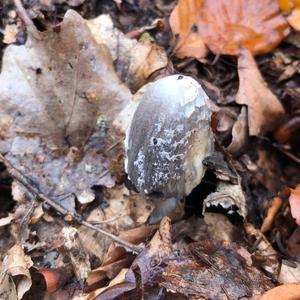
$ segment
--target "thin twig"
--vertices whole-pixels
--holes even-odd
[[[30,180],[17,169],[0,153],[0,161],[6,166],[7,170],[11,176],[23,185],[32,195],[46,203],[51,207],[58,212],[63,215],[71,215],[74,220],[80,224],[81,224],[100,233],[109,238],[121,246],[135,253],[140,253],[143,249],[143,247],[129,243],[119,238],[113,234],[106,231],[82,219],[82,218],[79,214],[70,212],[66,209],[42,193],[35,185],[30,182]]]
[[[23,21],[26,26],[34,26],[34,24],[32,20],[29,17],[23,5],[21,0],[14,0],[14,4],[16,8],[16,11],[21,20]]]

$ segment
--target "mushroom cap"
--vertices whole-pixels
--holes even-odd
[[[126,135],[125,144],[125,169],[129,178],[141,193],[159,195],[165,198],[174,197],[179,199],[189,194],[194,187],[200,183],[205,171],[202,161],[213,149],[213,135],[210,125],[211,113],[208,97],[197,81],[190,77],[181,75],[173,75],[158,80],[147,88],[138,106]]]

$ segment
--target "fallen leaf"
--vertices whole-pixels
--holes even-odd
[[[246,250],[234,244],[204,240],[200,242],[190,244],[188,248],[179,248],[171,243],[172,239],[172,232],[170,224],[170,219],[165,218],[161,221],[159,229],[152,239],[148,247],[141,253],[135,259],[122,282],[110,287],[107,291],[99,295],[97,299],[109,299],[124,296],[130,292],[131,298],[138,297],[140,286],[142,286],[145,295],[154,291],[161,291],[161,296],[165,296],[169,295],[174,300],[178,296],[184,296],[190,299],[203,299],[200,297],[212,299],[225,299],[229,297],[233,299],[238,299],[244,296],[251,296],[258,295],[272,286],[266,277],[251,265],[250,255]],[[246,260],[240,253],[247,256]],[[161,290],[162,286],[166,289]]]
[[[279,197],[274,197],[270,202],[266,217],[265,218],[261,227],[261,232],[264,233],[272,229],[272,226],[274,222],[275,217],[282,205],[283,200]]]
[[[113,125],[107,130],[107,123],[114,121],[119,112],[131,101],[131,93],[120,81],[114,71],[113,63],[108,50],[104,45],[100,46],[95,42],[88,27],[80,16],[76,12],[69,10],[56,31],[51,30],[44,32],[29,33],[28,42],[23,46],[10,45],[5,51],[0,79],[0,116],[6,120],[10,118],[6,123],[5,138],[7,157],[14,166],[20,169],[35,182],[38,183],[42,192],[54,198],[70,210],[75,207],[75,195],[83,203],[91,202],[94,198],[93,186],[100,185],[110,187],[114,186],[114,179],[110,173],[110,166],[109,155],[104,156],[104,152],[110,145],[108,136],[112,136],[117,139],[123,139],[122,135]]]
[[[278,278],[278,282],[282,284],[293,283],[299,282],[300,274],[300,263],[298,262],[293,262],[294,265],[291,266],[283,261],[281,265],[280,273],[279,274]]]
[[[71,262],[72,267],[77,280],[82,283],[84,282],[88,275],[91,270],[90,262],[89,260],[89,256],[83,247],[82,242],[78,235],[77,229],[73,227],[65,227],[62,229],[62,233],[64,240],[64,246],[66,250],[68,256]]]
[[[246,144],[248,136],[247,112],[246,108],[242,107],[240,114],[237,119],[233,126],[232,131],[232,138],[231,142],[227,148],[227,151],[234,155],[234,154],[238,154],[241,150]]]
[[[4,31],[4,36],[3,43],[7,44],[11,44],[16,42],[17,40],[17,36],[19,28],[18,27],[16,24],[7,24]]]
[[[163,273],[160,285],[164,287],[169,291],[173,293],[179,293],[185,296],[189,299],[222,299],[239,299],[246,297],[256,296],[271,286],[267,279],[258,270],[251,266],[247,265],[247,260],[238,253],[242,248],[227,242],[220,242],[206,240],[194,243],[189,246],[190,256],[181,255],[176,257],[172,263],[169,263]],[[248,252],[244,249],[243,251]]]
[[[29,270],[33,263],[30,257],[26,255],[20,245],[17,244],[11,248],[4,259],[1,272],[0,271],[1,276],[7,274],[12,277],[18,277],[19,279],[16,284],[17,295],[17,299],[22,299],[23,295],[31,288],[32,282]]]
[[[300,31],[300,4],[299,0],[278,0],[280,8],[283,12],[290,15],[287,16],[287,20],[290,26],[295,30]]]
[[[300,291],[300,283],[289,283],[291,284],[287,284],[281,285],[270,290],[265,293],[261,296],[260,300],[297,300],[299,299]]]
[[[168,59],[165,50],[161,47],[148,41],[144,41],[138,42],[137,40],[128,38],[114,26],[111,17],[108,15],[101,15],[94,19],[86,21],[95,39],[99,45],[105,44],[109,49],[113,59],[116,63],[116,69],[118,74],[127,84],[133,91],[137,91],[141,87],[149,80],[152,74],[159,70],[166,69],[168,64]]]
[[[14,220],[15,217],[14,214],[9,214],[8,216],[0,219],[0,227],[6,226],[6,225],[10,224],[12,220]]]
[[[199,17],[199,13],[201,8],[203,4],[203,0],[179,0],[177,6],[173,10],[170,16],[169,22],[173,33],[175,37],[174,42],[177,43],[175,50],[176,56],[180,58],[189,57],[194,57],[198,59],[204,58],[207,54],[207,49],[202,39],[199,35],[197,31],[197,24]],[[178,40],[175,38],[178,34]]]
[[[252,259],[275,280],[277,280],[280,268],[280,262],[279,264],[278,253],[274,249],[271,244],[263,234],[250,223],[245,223],[244,227],[249,244],[254,246],[254,251],[252,254]]]
[[[187,48],[195,43],[197,47],[203,46],[203,41],[214,54],[240,55],[241,48],[246,48],[254,55],[268,53],[278,45],[289,33],[289,28],[285,19],[281,14],[277,1],[261,0],[263,1],[255,2],[244,0],[220,0],[216,1],[202,0],[186,1],[180,0],[178,5],[174,10],[171,16],[170,23],[174,33],[181,33],[179,43],[185,44],[184,48]],[[196,56],[200,49],[195,47],[193,55],[188,56]]]
[[[292,12],[287,18],[289,24],[294,30],[299,31],[300,31],[300,5],[299,3],[299,7],[295,8]]]
[[[210,239],[218,241],[228,241],[232,242],[240,240],[240,235],[241,237],[242,233],[238,227],[233,225],[226,216],[223,215],[218,213],[210,213],[206,212],[204,215],[204,220],[207,225],[207,229],[209,236]]]
[[[244,104],[248,106],[248,115],[249,131],[250,135],[262,135],[269,131],[273,130],[282,121],[284,114],[284,109],[282,105],[275,95],[269,90],[257,67],[256,63],[250,52],[244,49],[238,59],[239,89],[236,98],[236,102],[240,104]]]
[[[237,213],[245,219],[247,215],[247,209],[245,196],[242,188],[240,184],[232,184],[225,182],[220,181],[217,186],[216,191],[210,194],[204,199],[203,206],[203,214],[207,207],[215,206],[216,207],[219,205],[225,209],[228,210],[228,214],[232,214],[234,211],[234,207],[238,208],[237,209]]]
[[[293,217],[294,218],[296,219],[296,223],[300,226],[300,184],[298,184],[295,189],[290,189],[291,193],[289,199],[289,201],[291,209],[291,213]]]

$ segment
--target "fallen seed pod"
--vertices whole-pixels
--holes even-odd
[[[159,207],[152,219],[152,223],[167,214],[175,208],[178,200],[189,194],[200,182],[205,172],[205,168],[202,163],[203,159],[213,151],[213,136],[210,124],[211,114],[208,97],[200,85],[191,77],[180,75],[173,75],[158,80],[148,87],[139,104],[126,135],[125,146],[126,157],[125,162],[125,169],[129,178],[139,191],[147,195],[158,203]]]

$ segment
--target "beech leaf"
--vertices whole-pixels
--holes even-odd
[[[244,49],[241,54],[238,60],[239,88],[236,98],[236,102],[240,104],[244,104],[248,106],[248,117],[249,131],[250,135],[261,135],[274,129],[282,121],[284,114],[284,109],[281,103],[278,99],[268,88],[258,69],[254,58],[248,50]]]

